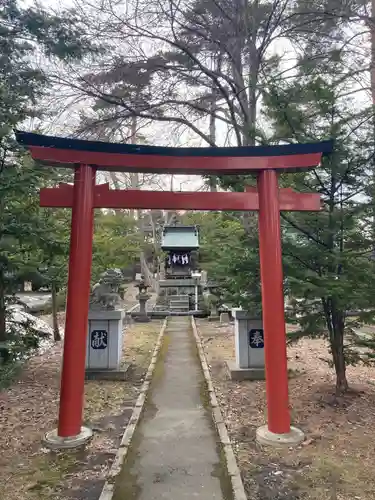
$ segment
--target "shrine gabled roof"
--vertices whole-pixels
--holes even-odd
[[[260,146],[228,147],[207,147],[181,148],[128,144],[113,143],[54,137],[20,131],[16,131],[16,137],[18,142],[29,149],[34,159],[48,165],[73,166],[80,163],[84,163],[96,166],[100,170],[134,171],[145,172],[196,174],[216,173],[221,174],[238,174],[266,169],[276,169],[289,171],[301,168],[315,167],[320,163],[322,155],[331,153],[333,146],[333,141],[329,140],[315,143]]]
[[[162,238],[161,247],[164,250],[191,250],[199,248],[199,232],[197,226],[189,226],[176,224],[178,225],[174,225],[164,226],[162,234]]]

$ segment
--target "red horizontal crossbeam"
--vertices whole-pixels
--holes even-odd
[[[112,170],[129,172],[133,171],[161,173],[171,173],[204,175],[208,173],[225,174],[239,174],[249,172],[255,172],[266,169],[284,170],[291,171],[296,169],[316,167],[321,163],[322,153],[316,153],[274,156],[242,157],[228,156],[207,157],[201,156],[195,157],[150,155],[105,153],[101,152],[61,149],[37,146],[29,146],[33,159],[54,165],[71,166],[78,164],[87,164],[96,166],[98,170]]]
[[[247,192],[171,192],[136,190],[110,190],[108,184],[103,184],[95,187],[94,196],[94,208],[125,209],[161,209],[219,211],[259,211],[259,206],[258,194],[254,188],[248,188]],[[298,193],[289,188],[279,190],[280,204],[280,211],[319,211],[321,207],[320,195],[313,193]],[[45,207],[53,207],[68,208],[73,206],[73,186],[68,184],[60,184],[59,187],[40,189],[40,206]]]

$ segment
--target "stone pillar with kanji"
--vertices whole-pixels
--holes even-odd
[[[261,317],[241,309],[233,309],[232,314],[234,321],[235,347],[235,362],[227,360],[227,366],[229,374],[232,380],[265,380],[264,334],[263,325]]]
[[[86,359],[86,378],[92,379],[120,380],[125,378],[128,366],[123,361],[124,321],[125,313],[121,306],[121,299],[118,292],[119,284],[122,278],[116,276],[113,270],[109,270],[102,274],[98,283],[93,287],[90,300],[90,306],[88,318],[88,329]]]

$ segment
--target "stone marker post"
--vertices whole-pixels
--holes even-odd
[[[86,360],[86,372],[87,378],[111,378],[110,375],[121,370],[121,364],[123,340],[123,322],[125,315],[124,310],[89,310],[88,332],[88,336]],[[119,374],[113,378],[121,378]]]
[[[112,380],[119,380],[124,379],[128,366],[121,366],[123,343],[123,326],[125,314],[124,310],[117,307],[121,301],[118,292],[120,278],[115,270],[109,270],[101,275],[100,282],[94,285],[90,300],[90,304],[88,320],[88,329],[86,359],[86,378],[91,378]]]
[[[232,380],[263,380],[265,376],[264,347],[264,337],[262,321],[254,317],[254,315],[246,311],[237,309],[233,309],[232,314],[234,318],[235,340],[235,362],[227,361],[227,366]]]

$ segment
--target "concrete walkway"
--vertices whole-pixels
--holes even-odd
[[[226,482],[222,475],[222,467],[218,453],[216,438],[209,412],[204,406],[205,392],[204,380],[196,351],[189,318],[185,317],[171,317],[168,321],[168,325],[159,361],[154,374],[155,379],[143,418],[135,434],[130,453],[116,482],[114,500],[190,500],[196,498],[200,500],[230,500],[222,493],[226,488]]]

